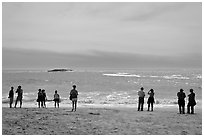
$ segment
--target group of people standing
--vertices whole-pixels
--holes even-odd
[[[193,89],[190,89],[190,93],[188,96],[187,114],[194,114],[194,107],[196,104],[195,98],[195,94],[193,91]],[[181,114],[185,114],[185,100],[186,96],[183,89],[180,89],[180,92],[177,93],[179,109],[179,113]],[[46,94],[44,89],[39,89],[38,92],[38,96],[37,100],[39,109],[41,107],[39,106],[47,108],[46,107],[46,103],[45,103],[47,99]],[[73,89],[70,92],[70,96],[69,98],[72,102],[72,111],[76,111],[77,106],[77,102],[78,92],[76,89],[76,85],[73,85]],[[144,89],[142,86],[140,91],[138,91],[139,100],[138,105],[138,111],[143,111],[144,101],[145,94]],[[153,89],[150,89],[148,92],[149,97],[147,102],[148,106],[147,112],[148,111],[150,111],[150,105],[151,107],[151,111],[153,111],[153,105],[155,102],[154,98],[154,94],[155,94]],[[20,109],[22,105],[23,92],[23,88],[22,90],[21,86],[18,86],[17,91],[16,89],[17,96],[15,104],[14,108],[15,107],[16,109],[17,102],[20,101]],[[59,109],[60,97],[57,91],[57,90],[55,90],[54,99],[53,98],[55,109],[56,107],[57,105]],[[10,104],[10,108],[12,108],[12,106],[14,95],[14,89],[12,86],[11,89],[9,92]]]
[[[37,100],[39,109],[41,107],[46,108],[46,103],[45,103],[48,99],[47,100],[46,94],[44,89],[39,89],[38,92]],[[73,89],[70,92],[70,96],[69,98],[72,102],[72,111],[76,111],[77,106],[77,102],[78,92],[76,89],[76,85],[73,85]],[[16,108],[17,102],[20,101],[20,109],[22,106],[23,90],[20,85],[19,87],[18,85],[17,91],[16,89],[17,96],[15,104],[15,108]],[[57,105],[59,109],[60,97],[56,89],[55,91],[54,97],[53,101],[55,102],[54,105],[56,109],[56,107]],[[14,87],[11,87],[10,91],[9,92],[9,96],[10,100],[9,103],[11,109],[12,107],[12,106],[14,98]]]
[[[186,96],[183,89],[180,89],[180,92],[177,93],[179,109],[179,113],[181,114],[185,114],[185,100]],[[187,113],[190,114],[194,114],[194,106],[196,105],[195,96],[195,92],[194,94],[193,89],[190,89],[190,95],[189,93],[188,98]],[[145,94],[144,89],[142,86],[140,91],[138,91],[139,100],[138,105],[138,111],[143,111],[144,100]],[[153,104],[155,103],[154,98],[154,94],[155,94],[153,89],[149,89],[151,90],[148,92],[149,97],[147,102],[148,106],[147,112],[148,111],[150,110],[150,104],[151,106],[151,111],[153,111]]]
[[[76,89],[76,85],[73,85],[73,88],[70,92],[70,96],[69,98],[72,102],[72,111],[76,111],[77,104],[77,100],[78,92]],[[39,89],[37,101],[38,102],[38,106],[40,109],[40,105],[41,103],[41,107],[46,108],[46,106],[45,102],[47,99],[46,94],[44,88],[43,90]],[[60,102],[60,97],[57,90],[55,90],[54,98],[53,101],[55,102],[54,105],[56,109],[56,105],[59,109],[59,104],[61,101]]]

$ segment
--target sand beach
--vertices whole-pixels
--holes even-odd
[[[202,109],[197,107],[194,114],[178,114],[177,107],[156,107],[154,111],[152,112],[145,111],[139,112],[136,107],[94,107],[90,106],[88,107],[79,107],[76,112],[71,112],[71,107],[51,108],[36,108],[32,107],[22,108],[10,108],[2,107],[2,134],[5,135],[202,135]]]

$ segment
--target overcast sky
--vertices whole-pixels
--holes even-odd
[[[164,67],[170,63],[172,64],[172,67],[187,67],[192,66],[201,67],[202,63],[201,59],[202,55],[202,3],[136,3],[87,3],[7,3],[3,2],[3,11],[2,15],[3,37],[2,41],[3,67],[19,67],[18,59],[24,62],[20,66],[27,67],[44,67],[54,67],[52,64],[64,66],[83,66],[83,61],[87,66],[96,66],[100,64],[113,67],[122,65],[128,67],[137,67],[131,64],[144,63],[140,66],[152,67],[151,58],[153,63]],[[54,64],[48,63],[51,56]],[[39,58],[48,57],[40,61]],[[159,60],[163,57],[163,61]],[[35,63],[31,63],[31,59]],[[73,59],[66,59],[71,57]],[[194,61],[192,63],[188,61]]]

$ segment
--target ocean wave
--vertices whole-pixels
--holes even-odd
[[[189,77],[185,77],[181,75],[173,75],[169,76],[163,76],[163,78],[168,79],[177,79],[186,80],[191,79]]]
[[[202,79],[202,75],[197,75],[196,78],[198,79]]]
[[[104,74],[102,75],[107,76],[120,77],[142,77],[139,75],[126,73],[111,73],[109,74]]]

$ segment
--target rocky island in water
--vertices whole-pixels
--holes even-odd
[[[48,72],[60,72],[73,71],[72,69],[51,69],[53,70],[48,70]]]

